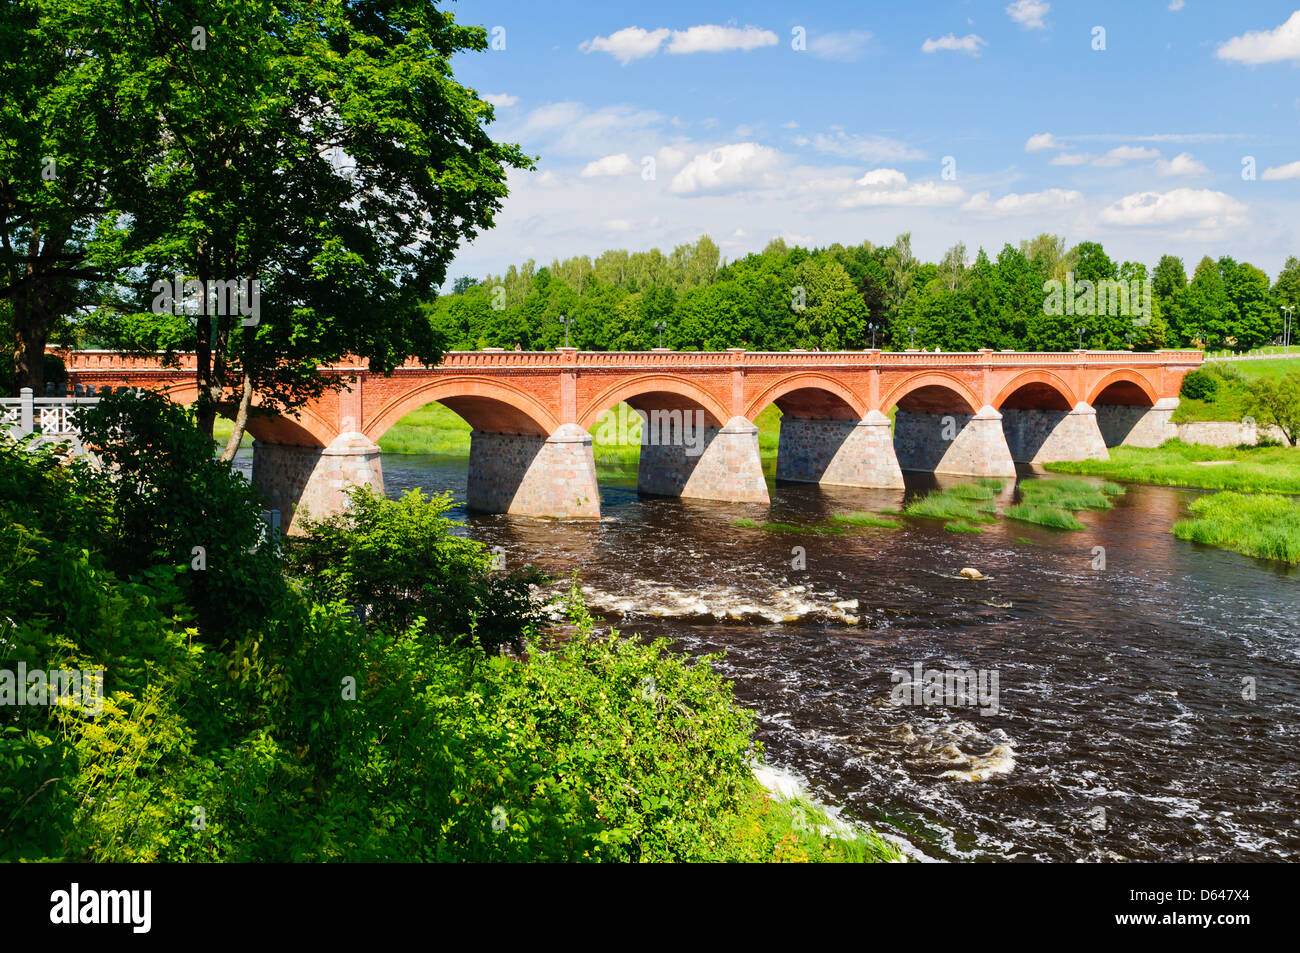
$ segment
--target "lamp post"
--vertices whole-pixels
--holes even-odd
[[[1078,334],[1078,346],[1081,351],[1082,347],[1083,336],[1086,329],[1084,326],[1079,326],[1075,329]]]
[[[909,326],[909,330],[911,339],[910,349],[915,350],[915,330],[916,330],[914,326]]]
[[[876,344],[876,333],[878,325],[875,323],[870,323],[869,328],[871,332],[872,338],[872,342],[871,346],[874,351]]]
[[[1284,328],[1283,343],[1286,349],[1286,353],[1289,355],[1290,342],[1291,338],[1291,321],[1295,310],[1294,306],[1280,306],[1284,319]]]
[[[662,338],[663,332],[667,325],[665,321],[660,320],[655,322],[654,321],[654,326],[658,333],[658,344],[659,350],[663,348]]]
[[[573,321],[572,317],[561,315],[558,320],[565,328],[565,346],[567,349],[570,345],[569,340],[569,331]]]

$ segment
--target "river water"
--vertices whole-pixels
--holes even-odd
[[[601,473],[602,521],[549,521],[459,513],[472,537],[505,549],[508,565],[531,563],[558,577],[578,569],[591,608],[623,632],[668,637],[686,654],[727,653],[718,666],[756,716],[767,761],[799,777],[818,798],[911,844],[917,854],[948,860],[1279,860],[1300,858],[1300,624],[1300,571],[1177,540],[1168,531],[1197,491],[1130,485],[1111,511],[1079,514],[1087,529],[1065,533],[1000,519],[980,536],[945,532],[938,521],[903,520],[903,528],[795,533],[735,527],[740,518],[812,527],[838,512],[900,508],[903,492],[773,484],[771,508],[638,497],[634,474]],[[923,668],[997,674],[997,706],[894,704],[900,669],[911,679],[918,662]],[[383,468],[389,496],[416,487],[464,496],[467,460],[385,454]],[[962,579],[957,572],[968,565],[986,574],[984,582]],[[908,494],[934,484],[919,474]]]

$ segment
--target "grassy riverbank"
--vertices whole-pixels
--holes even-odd
[[[1223,492],[1194,500],[1189,507],[1191,518],[1176,523],[1172,531],[1178,538],[1233,550],[1247,555],[1294,564],[1300,563],[1300,504],[1288,497],[1269,494],[1248,495],[1232,492]]]
[[[1240,421],[1251,413],[1249,382],[1261,377],[1280,379],[1286,372],[1300,368],[1300,354],[1296,357],[1228,362],[1207,362],[1203,369],[1216,381],[1216,393],[1208,399],[1195,399],[1182,396],[1172,419],[1176,423],[1202,421]]]
[[[1114,447],[1110,449],[1110,459],[1049,463],[1044,467],[1048,472],[1078,474],[1125,482],[1247,492],[1275,492],[1300,494],[1300,447],[1248,447],[1220,448],[1171,440],[1157,448]]]

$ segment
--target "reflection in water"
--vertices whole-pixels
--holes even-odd
[[[781,533],[732,526],[741,517],[809,527],[840,511],[898,509],[903,493],[785,484],[775,487],[770,508],[637,497],[634,476],[602,476],[602,520],[565,522],[469,515],[467,532],[559,577],[579,569],[591,605],[625,632],[671,637],[687,653],[727,652],[721,667],[742,701],[756,710],[768,761],[804,776],[819,795],[855,816],[901,834],[931,856],[968,859],[1296,859],[1300,854],[1295,812],[1300,724],[1300,573],[1231,553],[1180,542],[1167,531],[1193,492],[1135,485],[1108,512],[1080,514],[1088,529],[1068,534],[1002,520],[978,536],[946,533],[937,521],[906,521],[903,529]],[[986,716],[973,707],[892,705],[893,671],[926,668],[997,671],[1000,710]],[[464,497],[466,461],[386,455],[383,468],[390,496],[416,486]],[[980,583],[957,577],[961,566],[976,566],[989,577]],[[1256,679],[1257,699],[1243,700],[1243,678]],[[1096,546],[1105,547],[1106,569],[1092,569]],[[806,550],[806,570],[793,568],[795,546]]]

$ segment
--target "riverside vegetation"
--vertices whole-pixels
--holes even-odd
[[[706,660],[688,661],[651,642],[600,632],[573,587],[563,605],[564,627],[548,628],[532,570],[499,571],[482,545],[454,534],[449,499],[413,493],[391,502],[357,490],[350,514],[313,524],[302,540],[267,539],[256,492],[213,453],[189,412],[155,394],[109,396],[80,420],[87,443],[99,448],[109,472],[9,444],[0,445],[0,668],[104,670],[103,712],[93,719],[66,705],[6,707],[0,735],[0,859],[89,861],[704,860],[897,860],[900,852],[867,830],[840,831],[812,804],[770,797],[753,776],[753,719]]]

